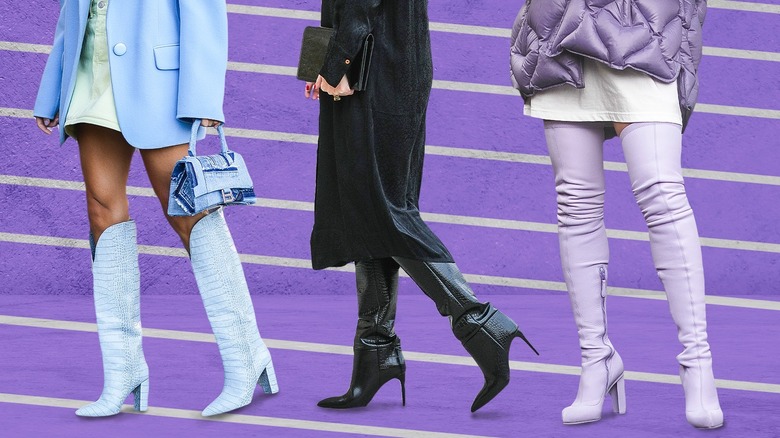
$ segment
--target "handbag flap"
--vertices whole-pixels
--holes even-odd
[[[191,171],[193,178],[193,191],[196,196],[201,196],[211,192],[235,188],[252,188],[252,182],[243,159],[240,154],[231,151],[226,154],[218,154],[203,156],[189,157],[185,158]]]
[[[348,74],[351,87],[356,91],[365,91],[367,87],[374,46],[374,38],[372,34],[368,34],[364,41],[361,52],[361,57],[357,66],[353,66]]]
[[[327,51],[330,40],[334,30],[330,28],[309,26],[304,29],[301,49],[297,73],[297,79],[309,82],[316,82],[318,76],[324,64]]]

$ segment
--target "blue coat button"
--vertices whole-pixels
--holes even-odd
[[[113,47],[113,51],[115,55],[120,56],[124,55],[127,51],[127,49],[126,45],[122,43],[118,43]]]

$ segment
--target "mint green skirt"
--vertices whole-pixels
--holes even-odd
[[[64,124],[66,132],[69,136],[76,138],[74,124],[85,123],[120,131],[119,123],[117,118],[110,73],[106,20],[109,0],[92,0],[76,77],[75,87]]]

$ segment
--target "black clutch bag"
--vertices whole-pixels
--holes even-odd
[[[298,79],[308,82],[315,82],[324,64],[329,43],[334,30],[330,28],[309,26],[305,28],[303,38],[297,74]],[[361,55],[348,70],[347,75],[351,88],[357,91],[364,91],[367,85],[374,44],[374,36],[370,33],[364,40],[361,51]]]

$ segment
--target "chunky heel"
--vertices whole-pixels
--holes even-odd
[[[148,409],[149,379],[146,379],[139,385],[133,390],[134,400],[134,410],[144,412]]]
[[[398,376],[398,380],[399,380],[401,385],[402,399],[402,406],[405,406],[405,373],[403,373]]]
[[[266,394],[275,394],[279,392],[277,380],[272,362],[269,362],[260,376],[258,380],[258,385],[260,385]]]
[[[612,400],[613,408],[613,412],[620,414],[625,414],[626,410],[625,387],[624,376],[621,375],[609,390],[609,394]]]
[[[519,329],[515,332],[515,336],[521,338],[537,355],[541,355]]]

